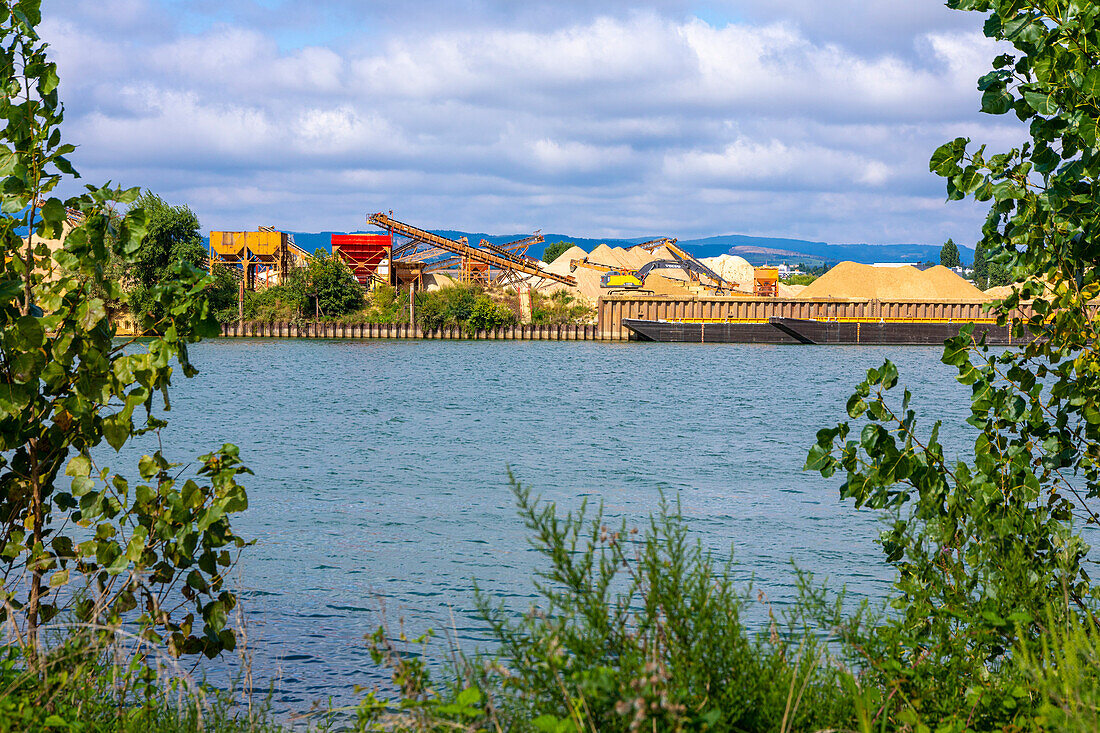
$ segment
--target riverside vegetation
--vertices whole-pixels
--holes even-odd
[[[750,591],[731,582],[731,558],[710,556],[693,540],[674,503],[663,503],[645,527],[608,526],[598,507],[563,515],[514,483],[519,513],[545,563],[534,583],[541,601],[524,614],[497,605],[489,588],[479,594],[480,611],[494,648],[431,670],[415,652],[427,639],[408,642],[380,630],[368,640],[376,660],[393,668],[394,691],[369,691],[346,725],[373,730],[689,731],[898,730],[1095,730],[1100,723],[1100,656],[1094,591],[1080,526],[1095,524],[1100,483],[1100,355],[1091,300],[1100,295],[1096,176],[1100,170],[1100,7],[1075,0],[951,0],[950,7],[987,13],[986,34],[1013,47],[980,82],[984,110],[1028,121],[1033,139],[1020,149],[991,156],[960,138],[935,151],[930,168],[946,178],[949,198],[992,202],[981,243],[990,260],[1007,268],[1018,288],[996,310],[1027,345],[994,353],[965,333],[945,345],[943,360],[972,391],[973,461],[947,460],[935,425],[921,427],[891,362],[871,370],[847,403],[848,419],[820,432],[805,465],[827,477],[842,474],[841,496],[885,515],[882,551],[897,573],[887,606],[849,608],[839,595],[799,574],[802,602],[758,632],[745,628],[740,617]],[[248,541],[233,534],[229,519],[247,506],[238,451],[227,445],[201,458],[196,478],[183,481],[166,454],[142,457],[135,482],[92,461],[90,449],[105,442],[116,451],[134,435],[165,426],[151,411],[156,395],[167,397],[173,367],[192,377],[187,345],[217,331],[210,276],[178,257],[147,292],[152,306],[139,316],[153,337],[130,349],[115,338],[105,304],[122,293],[107,271],[108,254],[134,267],[147,225],[137,192],[95,187],[65,202],[49,195],[71,170],[61,138],[56,70],[35,30],[41,18],[36,0],[0,2],[0,56],[5,82],[0,232],[7,255],[0,271],[0,499],[6,640],[0,659],[0,730],[265,730],[279,727],[258,708],[186,682],[172,661],[190,654],[213,656],[236,649],[234,598],[225,575]],[[85,216],[58,252],[33,243],[60,231],[69,206]],[[1020,299],[1033,299],[1034,319],[1021,322],[1010,314]],[[62,275],[48,283],[38,274],[49,259]],[[22,225],[34,234],[25,246],[15,231]],[[395,308],[398,296],[370,307]]]
[[[244,308],[245,320],[270,321],[300,321],[313,319],[353,323],[409,324],[409,293],[400,291],[388,285],[377,285],[365,295],[343,262],[319,250],[306,267],[295,270],[288,279],[288,283],[246,293]],[[416,292],[415,315],[419,328],[432,329],[455,326],[470,331],[514,325],[521,321],[520,295],[513,289],[490,288],[456,283],[436,290]],[[588,323],[596,316],[594,309],[567,292],[559,291],[551,294],[533,293],[530,322],[543,325]],[[235,301],[232,309],[220,310],[219,319],[223,322],[235,321],[238,315]]]

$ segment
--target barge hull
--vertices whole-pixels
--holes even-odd
[[[751,323],[721,322],[684,322],[623,319],[622,323],[641,340],[664,342],[713,343],[809,344],[941,345],[948,339],[958,335],[964,322],[906,322],[864,321],[850,322],[823,321],[782,318],[773,318],[767,321]],[[974,323],[974,336],[979,339],[984,335],[989,345],[1010,345],[1012,342],[1010,328],[990,323]]]

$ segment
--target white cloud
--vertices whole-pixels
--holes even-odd
[[[116,0],[118,28],[143,28],[135,34],[113,33],[108,19],[94,15],[91,0],[76,0],[72,13],[50,17],[43,30],[56,49],[68,106],[67,136],[82,146],[74,158],[86,172],[190,201],[210,229],[271,221],[291,230],[360,228],[366,208],[392,208],[423,224],[503,232],[506,227],[568,229],[580,235],[670,233],[685,236],[733,231],[848,241],[973,239],[980,218],[973,208],[943,205],[942,183],[927,173],[927,157],[940,142],[960,134],[1009,146],[1020,134],[1010,121],[978,116],[975,84],[995,52],[976,30],[981,18],[923,6],[890,14],[850,0],[812,3],[794,0],[730,3],[730,20],[694,17],[683,1],[653,2],[640,12],[618,3],[600,4],[600,15],[575,2],[529,3],[509,17],[500,1],[473,2],[464,14],[431,1],[416,11],[413,26],[388,2],[360,4],[329,0],[282,17],[246,0],[234,0],[208,16],[179,16],[148,0]],[[353,23],[329,44],[289,25],[327,16]],[[855,37],[826,16],[830,7],[865,26]]]

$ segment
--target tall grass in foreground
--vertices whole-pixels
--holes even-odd
[[[498,604],[490,593],[478,592],[478,608],[496,648],[490,655],[458,656],[451,676],[437,685],[420,659],[397,648],[380,629],[371,639],[376,661],[391,664],[402,698],[392,706],[369,694],[360,707],[359,726],[375,730],[640,731],[780,731],[813,730],[856,726],[863,699],[851,675],[836,665],[825,643],[796,621],[775,619],[764,633],[748,633],[741,620],[750,592],[733,583],[730,559],[716,559],[691,538],[677,508],[662,500],[659,510],[642,528],[609,527],[600,509],[559,515],[552,504],[538,502],[526,487],[513,483],[521,516],[547,566],[534,579],[541,603],[520,615]]]
[[[250,690],[220,690],[194,681],[178,661],[144,640],[117,628],[76,625],[67,627],[55,626],[49,628],[48,650],[33,656],[16,642],[0,647],[0,731],[119,731],[127,733],[173,733],[177,731],[208,731],[214,733],[265,733],[284,729],[269,715],[268,700],[254,700]]]

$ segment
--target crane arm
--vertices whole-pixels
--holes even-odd
[[[636,274],[636,271],[594,262],[585,258],[583,259],[574,259],[570,261],[570,271],[574,272],[578,267],[582,267],[600,272],[616,272],[624,274]]]

